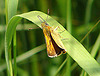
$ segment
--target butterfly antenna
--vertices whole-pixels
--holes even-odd
[[[38,15],[39,16],[37,16],[42,23],[45,22],[46,22],[42,17]]]
[[[49,13],[49,9],[48,8],[47,15],[48,13],[46,20],[47,21]]]

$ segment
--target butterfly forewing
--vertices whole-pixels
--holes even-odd
[[[46,28],[47,27],[43,28],[43,32],[45,37],[47,49],[47,53],[49,57],[56,57],[57,55],[53,44],[52,41],[50,34],[50,31],[45,29],[48,29]]]

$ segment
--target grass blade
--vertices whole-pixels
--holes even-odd
[[[95,43],[92,49],[91,54],[94,58],[95,57],[97,53],[100,46],[100,34],[99,34]]]
[[[5,1],[6,13],[6,25],[7,27],[8,23],[12,17],[13,16],[16,14],[17,10],[17,8],[18,0],[7,0]],[[12,62],[12,58],[10,46],[9,49],[7,48],[6,43],[6,36],[5,38],[5,55],[6,61],[8,68],[7,66],[8,76],[13,76],[12,64],[11,60]],[[14,36],[14,41],[15,43],[13,44],[17,43],[15,41],[17,40],[15,40],[16,38]],[[16,68],[14,65],[14,71],[15,72]],[[14,52],[16,52],[16,49],[15,51],[16,48],[14,48]],[[14,75],[15,76],[17,75],[14,73]],[[16,63],[17,62],[13,63],[16,64]],[[15,45],[13,46],[15,47]],[[14,55],[14,57],[15,57],[15,56]],[[16,59],[15,58],[15,60],[16,60]]]
[[[71,0],[67,0],[66,2],[67,6],[67,10],[66,14],[67,12],[66,19],[67,20],[66,23],[67,23],[66,27],[69,33],[70,32],[72,35],[72,27],[71,14]],[[71,76],[71,57],[68,55],[67,54],[68,58],[66,69],[66,74],[67,76]]]
[[[26,59],[27,59],[33,55],[45,49],[45,47],[46,49],[45,44],[43,44],[39,46],[32,49],[28,51],[23,54],[22,54],[17,57],[16,58],[16,62],[18,63]],[[0,66],[0,72],[1,72],[7,68],[6,63],[2,63],[4,64]],[[12,59],[12,63],[14,63],[14,59]]]
[[[77,62],[79,66],[85,70],[90,76],[99,76],[100,72],[100,66],[97,62],[88,52],[79,41],[76,40],[68,31],[64,29],[62,25],[61,25],[55,20],[49,16],[48,17],[47,23],[51,26],[51,25],[53,26],[54,24],[54,27],[58,26],[62,29],[60,30],[65,30],[61,35],[60,33],[61,37],[62,37],[68,40],[64,40],[62,41],[66,49],[68,54]],[[41,12],[37,11],[34,11],[30,12],[14,16],[9,23],[7,28],[6,37],[6,45],[8,46],[6,46],[8,49],[11,43],[13,32],[14,32],[16,27],[18,23],[21,19],[22,18],[28,19],[30,21],[34,23],[40,27],[41,26],[41,22],[39,20],[37,16],[39,15],[44,19],[46,19],[47,15]]]

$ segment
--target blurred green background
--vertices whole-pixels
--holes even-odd
[[[74,37],[80,41],[96,23],[99,19],[100,21],[100,0],[75,0],[71,0],[71,20],[72,24],[71,33]],[[60,56],[56,58],[49,58],[47,55],[46,48],[42,51],[40,52],[34,55],[33,55],[26,59],[17,63],[17,70],[18,76],[53,76],[56,72],[60,65],[62,64],[66,57],[66,54]],[[45,13],[47,13],[48,8],[50,11],[49,15],[55,19],[60,23],[67,29],[66,27],[67,23],[66,19],[67,15],[66,13],[68,12],[67,9],[67,0],[19,0],[17,14],[20,14],[31,11],[41,11]],[[18,56],[27,52],[27,51],[32,49],[36,47],[45,43],[45,41],[43,33],[41,29],[34,24],[24,19],[23,18],[16,29],[17,33],[17,56]],[[4,0],[0,0],[0,76],[7,76],[7,72],[4,64],[6,63],[5,59],[5,55],[4,42],[6,26],[5,7],[5,2]],[[98,36],[100,32],[100,22],[92,31],[89,35],[82,43],[86,48],[90,52],[91,49],[95,43]],[[78,76],[80,75],[82,70],[78,65],[74,66],[73,64],[75,63],[74,60],[71,59],[71,65],[73,65],[73,67],[71,67],[72,71],[71,72],[71,76]],[[57,75],[58,76],[66,76],[66,64],[65,64]],[[100,57],[100,47],[98,52],[95,58]],[[32,27],[35,30],[29,30],[31,31],[27,30]],[[90,3],[88,2],[90,1]],[[13,56],[12,57],[13,59]]]

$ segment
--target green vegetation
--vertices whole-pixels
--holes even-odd
[[[0,18],[1,16],[0,27],[0,76],[51,76],[86,76],[90,75],[91,76],[99,76],[100,74],[100,64],[99,66],[100,60],[100,25],[100,19],[99,21],[100,13],[100,1],[95,1],[91,0],[85,1],[75,0],[77,1],[63,0],[64,1],[58,0],[42,0],[20,0],[18,3],[18,0],[5,0],[1,0],[0,11],[1,9]],[[64,54],[55,58],[49,58],[47,55],[45,41],[43,33],[41,27],[41,21],[40,21],[37,16],[40,15],[51,27],[55,27],[59,26],[61,28],[56,31],[58,31],[62,41],[67,51],[67,54]],[[50,11],[50,15],[47,15],[47,11],[49,7]],[[30,31],[29,28],[34,28]],[[64,31],[61,33],[59,32]],[[5,3],[5,8],[4,6]],[[4,12],[5,9],[5,14]]]

